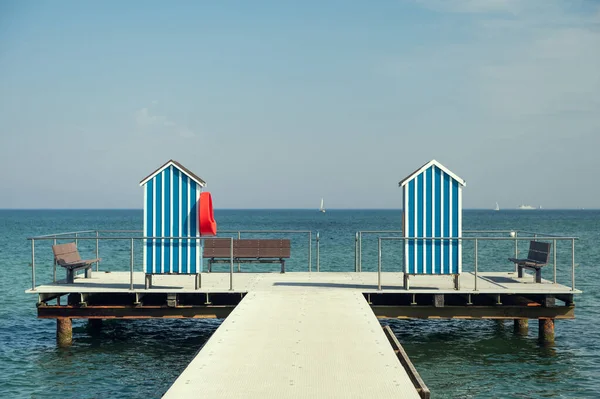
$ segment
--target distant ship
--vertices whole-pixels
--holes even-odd
[[[324,201],[322,197],[321,200],[319,211],[322,213],[325,213],[326,211],[324,207]]]
[[[498,202],[496,202],[496,205],[494,209],[495,211],[499,211],[500,210]]]
[[[535,207],[530,205],[525,205],[524,204],[520,205],[517,209],[522,210],[533,210],[537,209]]]

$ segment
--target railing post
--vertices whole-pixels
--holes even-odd
[[[403,272],[407,271],[405,269],[406,261],[405,244],[406,242],[404,237],[401,237],[400,243],[401,243],[402,252],[401,263],[401,272],[405,273]],[[440,240],[440,247],[443,247],[443,240]]]
[[[572,291],[576,290],[575,289],[575,239],[570,240],[572,241]]]
[[[57,262],[56,264],[56,259],[53,255],[53,283],[56,283],[56,268]],[[54,237],[53,244],[54,245],[58,244],[57,243],[56,237],[55,239]]]
[[[98,236],[99,238],[99,233],[100,232],[96,231],[96,259],[100,258],[99,257],[99,241]],[[96,262],[96,271],[98,271],[99,267],[99,262]]]
[[[241,263],[238,262],[237,267],[238,265],[238,272],[241,272]],[[242,239],[241,238],[241,231],[238,231],[238,240]]]
[[[378,290],[381,291],[381,271],[382,265],[381,267],[382,259],[382,241],[381,237],[378,237]]]
[[[518,259],[518,232],[516,231],[514,232],[515,244],[515,259]],[[515,273],[518,272],[518,267],[515,263]]]
[[[309,272],[312,272],[312,232],[311,230],[308,234],[308,241],[309,239],[308,246],[308,266]]]
[[[36,240],[32,239],[32,260],[31,264],[32,268],[32,290],[35,291],[35,241]]]
[[[554,284],[558,283],[557,282],[557,251],[556,247],[557,243],[557,239],[553,240],[553,266],[554,280]]]
[[[233,259],[234,253],[233,238],[230,238],[230,291],[233,291],[233,267],[234,269],[233,263],[234,265]]]
[[[362,232],[359,232],[359,237],[358,242],[359,240],[358,253],[358,271],[361,272],[362,272]]]
[[[131,238],[131,245],[130,264],[130,290],[134,290],[134,285],[133,281],[134,277],[134,240],[135,239]]]
[[[358,232],[356,232],[355,235],[355,272],[358,272]]]
[[[316,233],[316,262],[317,272],[320,272],[320,243],[319,245],[320,235],[318,231]]]
[[[78,233],[75,233],[75,244],[77,248],[78,246],[78,241],[77,236],[78,238]]]
[[[477,291],[478,289],[477,285],[478,275],[478,240],[479,239],[475,238],[474,247],[474,255],[475,259],[474,268],[475,279],[474,284],[474,291]]]

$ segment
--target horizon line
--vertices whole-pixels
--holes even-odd
[[[143,208],[35,208],[0,208],[0,211],[111,211],[143,211]],[[318,212],[319,208],[268,208],[214,208],[215,211],[232,210],[296,210],[309,211],[307,210]],[[327,208],[327,211],[363,210],[381,210],[390,211],[394,210],[401,211],[403,208]],[[592,208],[579,207],[575,208],[543,208],[527,209],[533,211],[562,210],[600,210],[600,208]],[[497,211],[490,208],[474,208],[463,208],[463,210],[470,211],[468,210],[501,212],[516,211],[527,211],[517,208],[505,208]]]

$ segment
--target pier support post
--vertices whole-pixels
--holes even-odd
[[[514,319],[514,333],[518,335],[521,335],[526,336],[528,333],[528,319]]]
[[[540,342],[545,343],[553,343],[555,338],[554,329],[554,319],[550,318],[544,319],[539,319],[539,338]]]
[[[65,346],[70,346],[72,343],[72,322],[70,318],[57,318],[57,332],[56,337],[57,341],[57,345],[62,347]]]

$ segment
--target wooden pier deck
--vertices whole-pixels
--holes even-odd
[[[403,273],[381,273],[382,289],[378,290],[378,273],[362,272],[345,272],[233,273],[233,285],[228,273],[203,273],[199,290],[194,289],[194,275],[155,275],[153,288],[144,289],[144,273],[137,272],[133,274],[134,289],[130,290],[130,274],[126,272],[95,272],[90,280],[79,276],[72,285],[63,280],[50,284],[41,285],[26,292],[38,295],[38,318],[115,318],[184,317],[226,317],[247,294],[253,292],[283,290],[287,292],[310,289],[311,293],[325,302],[328,291],[349,291],[363,295],[377,316],[400,318],[496,318],[500,319],[521,318],[575,318],[574,295],[581,292],[569,287],[544,280],[540,283],[534,283],[531,274],[519,279],[515,272],[478,273],[477,292],[474,286],[474,276],[469,273],[462,273],[460,290],[455,290],[451,276],[413,276],[410,291],[402,288]],[[62,296],[63,301],[54,305],[51,301]]]
[[[420,398],[409,377],[396,356],[377,319],[362,295],[354,290],[325,290],[319,295],[313,295],[315,288],[287,288],[268,291],[254,291],[248,294],[217,330],[168,391],[163,398],[191,398],[196,397],[217,398],[363,398],[367,397],[386,398]]]

